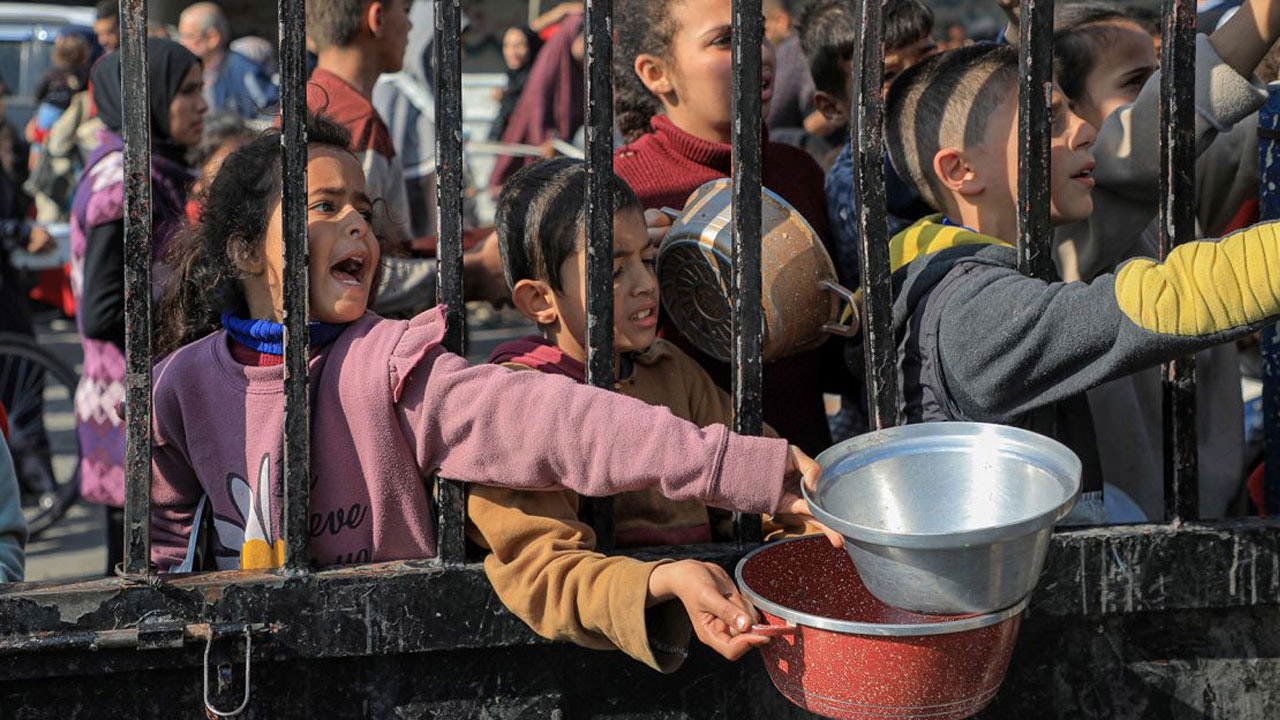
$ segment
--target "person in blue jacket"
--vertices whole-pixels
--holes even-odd
[[[204,69],[205,99],[211,110],[234,112],[247,119],[265,119],[279,102],[279,91],[273,80],[260,65],[229,48],[231,37],[229,20],[221,8],[213,2],[197,2],[184,9],[179,20],[179,41],[202,61]]]

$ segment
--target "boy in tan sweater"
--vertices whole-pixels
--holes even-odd
[[[574,492],[525,492],[478,486],[469,490],[469,537],[491,553],[485,560],[486,573],[503,603],[542,636],[597,649],[618,649],[662,672],[675,671],[687,654],[691,625],[699,639],[730,660],[769,640],[747,632],[755,614],[722,567],[692,559],[648,562],[595,552],[596,535],[579,517],[580,499]],[[585,382],[586,336],[586,259],[582,211],[586,172],[583,162],[559,158],[522,168],[504,187],[497,218],[504,270],[516,307],[540,326],[542,334],[499,345],[489,360],[518,370],[550,372]],[[731,421],[732,403],[698,364],[673,345],[656,337],[659,301],[654,265],[657,250],[648,237],[640,204],[629,186],[614,176],[614,313],[616,389],[702,426]],[[717,517],[697,501],[674,502],[646,490],[616,496],[613,505],[618,547],[686,544],[711,541]]]

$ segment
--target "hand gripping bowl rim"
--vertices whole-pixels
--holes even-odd
[[[919,637],[952,634],[980,629],[997,625],[1021,613],[1029,605],[1030,595],[1026,596],[1013,606],[991,613],[964,616],[936,622],[914,623],[871,623],[836,619],[795,610],[778,604],[762,596],[747,583],[743,576],[743,571],[747,563],[757,554],[789,543],[801,541],[813,541],[815,536],[802,536],[763,544],[745,555],[736,565],[734,576],[740,591],[755,607],[793,625],[853,635],[889,637]]]
[[[1074,452],[1058,441],[1031,431],[1011,426],[987,423],[948,421],[897,426],[860,435],[832,446],[818,455],[816,460],[823,470],[845,459],[855,452],[868,451],[873,455],[860,468],[877,460],[873,449],[893,441],[908,446],[933,444],[938,447],[964,447],[968,438],[998,436],[1010,441],[1012,446],[1024,449],[1022,455],[1030,454],[1029,445],[1035,445],[1034,456],[1051,459],[1058,470],[1064,468],[1074,479],[1074,488],[1064,500],[1056,506],[1029,518],[1008,524],[939,533],[892,532],[862,525],[833,515],[824,508],[818,498],[802,484],[802,493],[814,518],[821,523],[858,543],[913,549],[956,549],[991,544],[1029,535],[1043,529],[1050,529],[1067,515],[1075,505],[1081,492],[1082,463]]]

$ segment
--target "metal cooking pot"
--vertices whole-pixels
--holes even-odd
[[[825,537],[805,537],[766,545],[745,556],[736,567],[736,578],[742,593],[759,608],[769,624],[753,626],[753,632],[775,636],[760,649],[770,676],[778,690],[795,704],[826,717],[856,720],[885,720],[891,718],[957,720],[977,713],[993,699],[1007,670],[1027,600],[994,614],[961,617],[914,614],[885,605],[868,592],[846,553],[831,546]]]
[[[850,337],[857,334],[858,319],[854,294],[838,284],[834,266],[819,237],[799,212],[774,192],[763,188],[761,237],[762,307],[764,319],[763,358],[766,363],[819,346],[829,334]],[[732,181],[726,178],[704,184],[691,194],[683,212],[663,209],[675,221],[658,250],[657,269],[664,309],[679,330],[699,349],[726,363],[732,356]],[[847,323],[840,316],[849,307]]]
[[[1017,604],[1029,596],[1041,573],[1052,529],[1072,509],[1080,492],[1081,462],[1066,446],[1036,433],[1007,426],[976,423],[940,422],[897,427],[865,434],[831,447],[816,458],[823,470],[816,494],[804,493],[815,518],[846,537],[846,548],[871,594],[890,605],[912,611],[946,614],[991,612]]]

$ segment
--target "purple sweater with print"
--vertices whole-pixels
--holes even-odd
[[[526,489],[570,489],[587,496],[602,496],[655,485],[671,499],[696,499],[709,505],[755,513],[774,511],[780,499],[787,447],[785,441],[735,435],[719,424],[701,430],[662,408],[553,375],[515,372],[493,365],[472,366],[441,347],[445,324],[439,307],[408,321],[391,321],[367,313],[312,359],[313,414],[310,555],[318,566],[435,556],[434,520],[425,479],[437,468],[442,476],[461,481]],[[282,501],[281,474],[283,367],[242,366],[233,359],[222,331],[177,350],[155,368],[154,379],[152,557],[164,572],[184,561],[197,504],[207,493],[214,518],[214,552],[219,568],[278,566]]]

